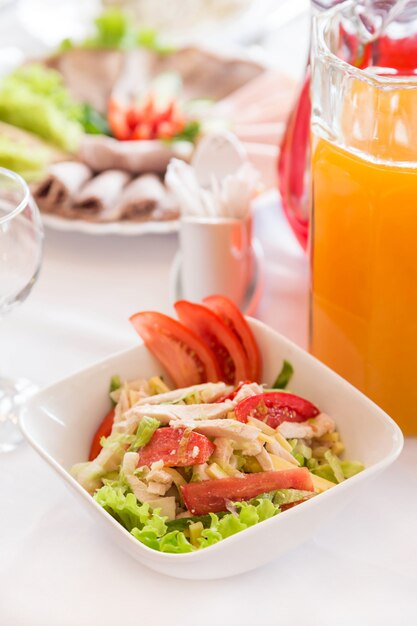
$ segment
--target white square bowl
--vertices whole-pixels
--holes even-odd
[[[149,377],[162,373],[163,369],[142,344],[132,349],[116,354],[41,391],[29,401],[21,418],[21,427],[27,440],[63,479],[63,483],[71,488],[81,505],[86,507],[98,522],[105,527],[113,540],[131,556],[154,570],[176,577],[194,579],[209,579],[225,577],[248,571],[274,559],[312,537],[318,528],[354,497],[356,493],[397,458],[403,446],[403,437],[399,428],[389,416],[351,385],[309,354],[259,321],[249,319],[263,356],[263,381],[272,384],[285,358],[293,364],[295,373],[290,385],[292,391],[310,400],[335,419],[346,448],[346,457],[364,462],[366,468],[363,472],[308,501],[203,550],[185,554],[168,554],[155,551],[140,543],[105,511],[69,474],[70,466],[87,458],[92,437],[108,407],[108,385],[111,376],[117,374],[126,380],[141,377]]]

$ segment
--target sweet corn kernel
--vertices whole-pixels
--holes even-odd
[[[338,456],[344,451],[345,447],[342,442],[338,441],[332,445],[331,450],[333,453],[334,454]]]
[[[319,438],[319,441],[324,442],[329,442],[334,443],[338,441],[339,441],[340,436],[338,432],[335,432],[331,433],[327,433],[323,435]]]
[[[314,448],[312,452],[313,458],[319,459],[324,457],[324,455],[328,450],[329,448],[326,446],[316,446],[318,447]]]
[[[243,471],[249,473],[254,473],[261,472],[262,468],[258,460],[254,457],[247,457],[245,461],[245,463],[243,467]]]
[[[199,543],[198,540],[201,536],[202,532],[204,529],[202,522],[195,522],[197,523],[190,524],[189,527],[189,531],[190,541],[193,546],[198,547],[199,547]]]

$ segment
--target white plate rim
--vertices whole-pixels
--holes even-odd
[[[91,235],[112,235],[135,236],[151,234],[168,234],[178,232],[179,223],[178,219],[174,220],[158,221],[152,220],[141,222],[126,221],[104,222],[94,222],[78,219],[73,220],[50,214],[41,213],[44,226],[50,229],[63,232],[76,232]]]

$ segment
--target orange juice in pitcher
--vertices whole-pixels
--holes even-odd
[[[417,435],[417,87],[417,75],[411,71],[405,76],[386,67],[371,67],[360,69],[342,61],[338,54],[341,44],[341,23],[346,7],[317,18],[315,27],[312,70],[312,208],[310,238],[312,280],[311,289],[311,352],[355,385],[391,415],[407,434]]]

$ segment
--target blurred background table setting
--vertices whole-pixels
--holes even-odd
[[[165,621],[210,624],[214,616],[201,607],[212,593],[217,598],[224,623],[261,621],[265,624],[352,624],[413,626],[416,614],[414,557],[417,506],[409,494],[416,489],[416,438],[407,438],[404,451],[388,473],[372,483],[372,494],[362,492],[351,509],[345,509],[309,542],[275,563],[244,575],[221,581],[179,581],[147,570],[110,545],[43,462],[11,426],[26,395],[131,345],[137,340],[126,319],[140,309],[172,314],[172,303],[183,298],[197,302],[215,292],[227,294],[244,313],[259,318],[303,348],[311,348],[311,328],[320,334],[320,273],[313,261],[343,268],[347,226],[342,222],[328,258],[306,253],[307,241],[317,249],[328,218],[316,211],[312,228],[309,154],[316,154],[315,194],[322,193],[317,140],[310,145],[311,71],[318,73],[319,61],[310,69],[311,16],[340,3],[303,0],[199,0],[166,3],[161,0],[0,0],[0,381],[15,381],[9,390],[1,384],[0,407],[7,419],[0,421],[0,440],[10,452],[0,454],[2,483],[0,542],[0,623],[9,626],[65,626],[115,623],[136,624],[140,618],[162,625]],[[320,109],[327,87],[333,93],[330,109],[336,112],[336,91],[348,83],[325,83],[325,66],[315,84],[312,120],[325,119],[329,133],[343,128],[348,146],[351,132]],[[341,29],[343,51],[367,54],[369,41],[358,43]],[[362,278],[379,257],[366,257],[364,265],[352,260]],[[333,192],[345,182],[334,173],[325,182]],[[330,316],[339,306],[335,287],[328,297]],[[10,195],[2,196],[8,177],[16,187],[10,208]],[[348,363],[352,355],[341,341],[337,349]],[[360,340],[354,347],[357,366],[362,367]],[[360,104],[361,90],[343,96]],[[406,23],[391,15],[397,34]],[[371,394],[379,391],[366,388],[365,378],[353,382]],[[361,298],[349,282],[351,303]],[[415,419],[402,420],[412,436]],[[377,280],[365,283],[374,295]],[[380,222],[369,226],[369,232],[379,232]],[[403,266],[414,267],[411,253]],[[340,326],[351,327],[341,315]],[[252,590],[242,595],[242,583]]]

